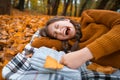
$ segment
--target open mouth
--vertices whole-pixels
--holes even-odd
[[[70,31],[70,29],[68,27],[65,32],[65,35],[68,35]]]

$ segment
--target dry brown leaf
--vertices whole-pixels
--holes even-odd
[[[22,52],[26,44],[18,44],[17,48],[16,48],[18,52]]]
[[[91,70],[101,72],[107,74],[111,74],[117,70],[117,69],[114,68],[110,66],[102,66],[98,64],[94,63],[91,64],[86,67]]]
[[[0,45],[4,45],[2,44],[6,45],[7,44],[7,40],[0,40]]]
[[[6,54],[15,55],[15,50],[8,48],[4,48]]]

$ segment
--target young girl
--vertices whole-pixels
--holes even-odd
[[[48,21],[45,28],[42,30],[41,35],[43,34],[43,36],[47,36],[63,41],[64,45],[63,44],[63,49],[67,50],[74,51],[64,55],[63,56],[61,60],[61,63],[69,67],[74,69],[79,67],[84,63],[89,60],[90,60],[101,65],[107,66],[111,66],[116,68],[120,68],[120,30],[120,14],[116,12],[105,10],[85,10],[81,16],[81,18],[80,25],[69,19],[61,18],[54,18]],[[81,32],[82,30],[82,34],[81,36]],[[81,26],[81,31],[80,29]],[[45,32],[47,33],[44,33]]]
[[[110,75],[103,75],[103,73],[98,73],[92,72],[86,69],[86,67],[82,66],[81,65],[87,61],[90,60],[104,66],[111,66],[116,68],[120,68],[120,41],[120,14],[112,11],[102,10],[86,10],[88,11],[84,11],[81,17],[80,25],[77,23],[69,19],[63,18],[55,18],[51,19],[47,22],[46,27],[41,30],[40,33],[41,36],[48,36],[48,37],[60,40],[63,42],[63,50],[70,53],[62,55],[61,63],[69,67],[69,68],[73,68],[74,70],[67,69],[55,70],[49,70],[43,67],[43,63],[45,60],[44,56],[48,56],[44,54],[53,54],[51,55],[57,54],[53,57],[57,58],[60,56],[55,56],[60,55],[59,52],[46,48],[40,48],[36,50],[32,48],[29,46],[26,47],[25,51],[21,54],[16,55],[2,70],[2,74],[5,79],[16,80],[40,80],[38,79],[47,80],[81,80],[81,76],[80,76],[82,73],[82,79],[84,80],[93,79],[91,80],[102,79],[120,79],[120,73],[118,69],[118,73]],[[32,56],[27,55],[29,51],[33,53],[33,51],[35,51],[33,55]],[[81,68],[79,71],[74,68],[79,68],[80,66]],[[74,73],[75,71],[76,75],[76,76],[73,75]],[[72,77],[74,78],[76,79],[72,79]],[[71,51],[73,52],[68,52]]]

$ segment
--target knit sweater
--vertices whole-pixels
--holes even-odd
[[[85,47],[85,46],[89,48],[92,53],[92,54],[94,58],[93,60],[92,58],[92,61],[102,65],[111,66],[118,68],[120,68],[120,61],[119,63],[120,59],[120,13],[115,12],[106,10],[88,10],[84,11],[81,17],[81,21],[80,22],[82,30],[83,36],[81,40],[81,43],[79,44],[81,48]]]

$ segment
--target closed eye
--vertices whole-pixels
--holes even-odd
[[[55,28],[58,29],[59,27],[58,23],[56,26],[55,24]]]

